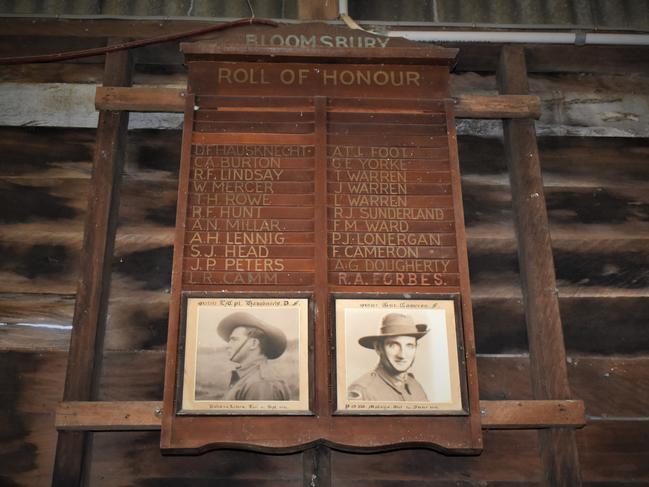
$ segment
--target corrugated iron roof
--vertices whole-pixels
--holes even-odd
[[[628,29],[649,30],[649,0],[349,0],[349,13],[355,20],[362,21],[490,24],[494,25],[579,26],[586,28]],[[156,0],[51,0],[47,1],[29,0],[0,0],[0,14],[45,15],[103,15],[110,16],[243,18],[251,16],[251,7],[256,17],[293,19],[297,18],[297,0],[242,0],[232,1],[196,0],[178,0],[174,1]]]

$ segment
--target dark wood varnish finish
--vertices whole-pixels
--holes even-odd
[[[161,446],[170,453],[227,446],[268,451],[294,451],[320,443],[355,450],[375,450],[416,445],[472,454],[482,448],[467,258],[452,102],[449,98],[448,65],[453,53],[435,48],[415,48],[398,40],[394,46],[371,51],[378,57],[359,60],[352,50],[315,46],[293,60],[289,49],[267,50],[233,45],[184,44],[189,72],[189,93],[186,97],[184,142],[180,176]],[[176,383],[180,293],[190,291],[305,291],[313,293],[315,310],[312,417],[177,416],[173,399]],[[333,293],[366,292],[461,295],[462,380],[468,384],[467,415],[426,417],[334,416],[330,302]],[[324,29],[318,25],[312,33],[316,43],[335,32],[348,32],[348,42],[363,43],[366,34]],[[254,51],[259,62],[249,62]],[[290,34],[299,40],[307,34]],[[403,64],[394,60],[404,55]]]

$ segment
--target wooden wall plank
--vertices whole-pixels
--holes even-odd
[[[649,346],[642,319],[646,311],[646,247],[642,239],[648,203],[637,181],[649,177],[646,161],[649,145],[641,140],[557,138],[540,138],[546,181],[559,182],[562,186],[546,186],[552,228],[567,346],[572,353],[641,353]],[[31,304],[27,292],[73,294],[81,236],[82,198],[76,195],[75,187],[38,182],[41,175],[52,175],[54,179],[71,177],[79,185],[89,173],[88,155],[94,141],[88,130],[34,128],[4,129],[0,132],[9,156],[0,162],[8,174],[6,182],[34,181],[56,194],[63,202],[78,201],[66,207],[74,220],[60,220],[55,216],[32,214],[0,227],[5,259],[0,267],[6,291],[25,291],[25,298],[12,304],[12,293],[7,294],[5,322],[15,322],[40,305],[37,296]],[[122,219],[118,237],[112,291],[116,299],[110,314],[119,325],[111,335],[116,339],[110,349],[161,347],[164,293],[168,272],[175,203],[175,184],[180,144],[178,132],[131,131],[123,192]],[[507,222],[511,213],[501,142],[477,137],[459,137],[464,176],[464,193],[474,291],[478,348],[481,353],[519,352],[526,347],[518,287],[517,262],[513,240],[513,228]],[[28,158],[19,159],[20,149],[31,140],[34,150]],[[624,319],[626,326],[619,329],[604,325],[607,321]],[[151,300],[153,308],[138,310],[134,302]],[[129,316],[138,316],[138,327],[128,327]],[[628,295],[621,302],[606,297]],[[30,232],[30,240],[23,239],[25,230]],[[618,222],[625,221],[624,234]],[[38,322],[46,322],[47,311]],[[159,296],[149,290],[161,290]],[[57,151],[45,150],[56,145]]]
[[[52,456],[48,457],[55,434],[53,412],[61,397],[66,359],[66,353],[2,353],[0,357],[0,398],[3,404],[0,434],[4,452],[25,450],[21,461],[8,464],[8,456],[0,456],[3,467],[11,464],[11,469],[2,468],[10,478],[26,485],[49,485]],[[529,433],[486,431],[488,459],[474,464],[476,459],[450,459],[431,452],[404,451],[400,455],[404,465],[413,465],[404,479],[404,468],[396,468],[389,458],[373,458],[372,465],[387,463],[384,468],[371,472],[366,471],[365,455],[353,455],[347,470],[333,458],[333,469],[343,475],[366,475],[365,480],[379,485],[380,478],[414,482],[444,478],[463,479],[462,471],[477,481],[511,481],[523,472],[539,473],[537,455],[534,435]],[[617,418],[632,417],[648,410],[649,358],[629,359],[598,357],[580,357],[569,364],[570,378],[575,395],[586,399],[589,413],[601,416],[608,414]],[[645,437],[649,436],[648,421],[618,421],[593,422],[577,434],[584,465],[584,480],[619,484],[634,477],[639,484],[649,479],[645,460],[646,454]],[[96,450],[92,476],[105,476],[95,482],[110,482],[112,469],[119,470],[118,478],[175,477],[191,467],[200,475],[206,475],[216,459],[228,452],[221,452],[197,457],[168,459],[159,455],[157,434],[106,433]],[[103,379],[117,400],[146,396],[159,401],[162,391],[157,386],[162,383],[163,352],[128,354],[112,353],[106,354],[106,367],[114,377]],[[530,396],[527,358],[506,357],[479,357],[481,396],[502,399]],[[260,467],[255,474],[263,479],[270,471]],[[506,460],[507,454],[524,463],[517,468],[514,462]],[[295,464],[295,475],[301,475],[301,465]],[[135,485],[126,479],[122,485]],[[431,471],[441,473],[428,477]],[[527,389],[521,386],[527,380]]]
[[[576,433],[585,485],[603,486],[607,485],[618,486],[638,486],[649,483],[649,464],[646,460],[649,455],[649,422],[617,421],[619,422],[602,422],[592,423]]]
[[[649,406],[649,395],[643,393],[649,390],[649,361],[646,357],[638,358],[611,358],[577,355],[569,358],[568,373],[575,397],[586,400],[586,414],[593,417],[642,417]],[[106,352],[100,400],[107,401],[126,401],[130,400],[151,401],[161,400],[162,394],[162,372],[164,357],[162,351],[144,352]],[[490,355],[478,357],[480,398],[484,400],[525,400],[532,399],[529,371],[529,359],[522,355]],[[608,391],[616,391],[619,395],[610,395]]]
[[[94,487],[124,485],[143,487],[151,487],[155,485],[177,485],[201,487],[211,485],[279,487],[280,486],[302,486],[302,454],[276,455],[263,455],[240,451],[224,451],[210,452],[202,455],[188,456],[161,455],[159,447],[159,432],[136,433],[122,432],[120,433],[99,433],[95,434],[90,484]]]
[[[69,347],[71,325],[64,326],[60,325],[18,324],[8,324],[2,323],[0,326],[0,350],[15,351],[67,351]]]
[[[28,353],[1,351],[0,359],[0,484],[13,485],[49,486],[51,482],[56,436],[53,411],[62,397],[66,360],[66,352]]]
[[[570,353],[627,354],[623,357],[569,356],[568,372],[573,395],[586,400],[588,414],[595,418],[642,418],[647,410],[649,337],[645,326],[648,307],[645,263],[647,200],[636,191],[649,176],[649,141],[640,139],[545,137],[539,139],[549,210],[560,279],[560,303],[567,347]],[[128,184],[134,180],[136,189],[124,191],[144,206],[123,213],[129,218],[120,228],[110,311],[107,342],[111,350],[153,350],[142,355],[108,352],[103,380],[107,395],[120,399],[160,399],[163,356],[155,354],[163,348],[166,331],[166,299],[163,275],[169,270],[167,251],[174,210],[166,207],[159,211],[136,194],[151,183],[151,194],[168,202],[166,193],[173,194],[173,184],[165,184],[163,193],[155,193],[155,181],[176,181],[179,140],[178,131],[133,131],[129,137],[129,154],[125,169]],[[516,290],[518,276],[510,215],[502,144],[494,139],[460,136],[465,192],[469,228],[472,272],[479,298],[473,300],[479,353],[519,353],[526,348],[522,306]],[[51,413],[59,400],[66,355],[49,353],[14,353],[11,365],[2,366],[2,391],[19,391],[17,410],[1,419],[3,480],[25,485],[49,485],[52,463],[53,421]],[[73,202],[74,216],[60,221],[46,215],[0,225],[0,241],[26,265],[32,243],[46,246],[39,254],[48,273],[38,272],[36,281],[22,280],[24,293],[0,295],[0,322],[19,322],[30,317],[40,323],[70,323],[69,303],[75,291],[73,267],[62,263],[55,245],[62,245],[68,253],[65,262],[74,262],[81,244],[81,225],[71,228],[71,222],[80,221],[86,209]],[[0,158],[0,180],[17,184],[49,178],[88,180],[94,136],[88,129],[1,128],[4,158]],[[643,462],[643,422],[597,422],[598,434],[591,437],[578,434],[585,485],[642,485],[647,479]],[[496,399],[532,398],[526,357],[481,357],[479,361],[481,397]],[[0,341],[9,349],[26,350],[32,341],[47,349],[54,343],[49,331],[28,336],[20,329],[0,327]],[[450,476],[458,480],[410,478],[411,485],[448,485],[463,481],[462,471],[488,485],[502,485],[503,480],[484,480],[466,464]],[[58,188],[48,183],[63,201],[75,200],[74,185]],[[402,480],[353,480],[358,485],[391,485]],[[125,475],[146,476],[146,469],[133,474],[138,462],[122,463]],[[110,472],[106,459],[101,470],[92,471],[109,484]],[[4,260],[2,277],[16,280]],[[580,77],[594,89],[601,78]],[[26,375],[24,365],[40,363],[34,372]],[[295,464],[296,480],[302,475],[300,461]],[[509,485],[530,485],[524,481],[511,480]],[[150,438],[149,448],[157,449],[157,440]],[[14,425],[28,433],[16,436]],[[418,464],[404,460],[416,473]],[[169,478],[179,475],[168,468]],[[0,350],[0,359],[10,357]],[[20,385],[9,381],[20,377]]]

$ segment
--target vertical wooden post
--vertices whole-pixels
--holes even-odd
[[[566,358],[556,285],[553,257],[534,122],[530,119],[509,119],[503,121],[505,150],[510,176],[514,217],[518,243],[519,263],[529,342],[531,380],[535,399],[567,399],[571,397],[567,375]],[[553,487],[582,485],[574,431],[558,428],[539,431],[542,468],[545,474],[545,485]],[[524,48],[507,46],[502,49],[498,73],[498,83],[501,94],[529,94]]]
[[[129,114],[125,111],[101,111],[98,124],[93,173],[89,189],[87,213],[82,251],[80,261],[81,274],[78,282],[63,401],[95,400],[103,350],[103,340],[110,279],[110,274],[119,202],[119,189],[124,157]],[[84,466],[91,439],[91,433],[81,432],[59,432],[52,483],[53,486],[73,486],[82,485],[87,472]],[[106,55],[103,86],[129,86],[131,81],[131,65],[129,51],[122,51]]]

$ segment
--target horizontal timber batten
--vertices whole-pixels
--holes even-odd
[[[132,88],[98,87],[96,96],[95,105],[98,110],[123,110],[141,112],[184,112],[186,90],[173,88],[136,87]],[[497,95],[493,96],[473,95],[463,95],[454,98],[454,109],[456,118],[538,118],[540,114],[540,97],[532,95]],[[305,107],[312,105],[312,99],[305,98],[296,100]],[[369,105],[359,103],[353,109],[362,109]],[[394,109],[402,112],[403,108],[395,104]],[[286,106],[283,101],[277,103],[273,106]],[[332,104],[329,110],[336,110],[337,104]],[[212,106],[220,106],[218,101]],[[201,97],[200,102],[206,97]],[[246,101],[246,96],[241,98]]]
[[[59,430],[99,431],[160,430],[162,401],[98,402],[61,402],[56,412],[55,427]],[[530,429],[554,427],[580,427],[586,424],[583,400],[560,400],[488,401],[480,400],[481,419],[483,429]]]

